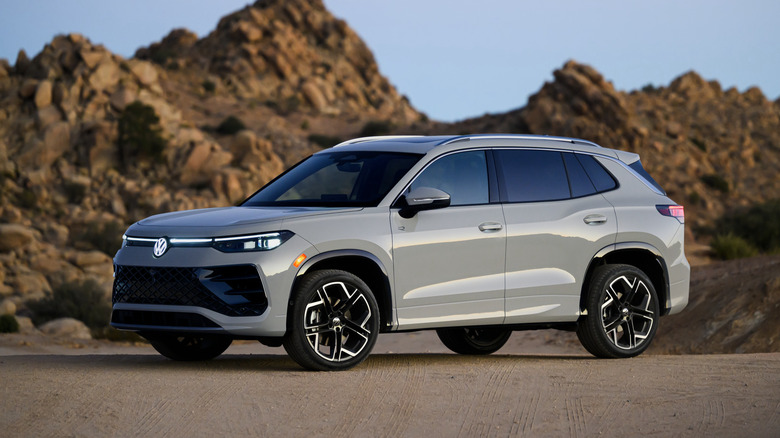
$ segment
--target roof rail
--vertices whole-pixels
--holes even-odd
[[[452,138],[442,141],[437,145],[445,145],[460,141],[467,141],[473,139],[501,139],[514,140],[516,139],[523,140],[558,141],[582,144],[600,148],[603,147],[593,142],[576,138],[563,137],[543,135],[508,134],[476,134],[474,135],[466,135]]]
[[[360,143],[368,141],[383,140],[387,140],[403,138],[423,137],[419,135],[389,135],[385,136],[372,136],[356,138],[345,141],[338,144],[333,147],[343,146],[353,144]]]

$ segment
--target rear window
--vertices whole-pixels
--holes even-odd
[[[577,159],[585,170],[587,174],[597,191],[600,192],[611,190],[617,187],[617,183],[610,173],[602,167],[595,158],[589,155],[580,154],[576,154]]]
[[[636,161],[628,166],[633,170],[648,183],[652,186],[659,190],[662,194],[666,195],[665,191],[650,175],[643,167],[641,163],[641,159]]]

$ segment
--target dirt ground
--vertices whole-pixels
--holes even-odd
[[[161,358],[149,346],[125,346],[97,341],[52,342],[36,336],[8,335],[0,336],[0,436],[309,436],[424,436],[428,437],[477,436],[635,436],[639,435],[724,436],[776,436],[780,426],[780,353],[723,355],[647,355],[625,360],[595,360],[574,341],[563,340],[553,332],[516,333],[500,353],[484,357],[466,357],[448,353],[432,332],[382,335],[373,353],[364,364],[348,372],[320,373],[303,371],[280,350],[248,342],[237,343],[216,361],[182,364]]]

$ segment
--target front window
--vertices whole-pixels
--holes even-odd
[[[399,180],[420,159],[422,155],[390,152],[336,152],[315,154],[303,161],[264,187],[241,205],[246,206],[290,206],[359,207],[376,206]]]

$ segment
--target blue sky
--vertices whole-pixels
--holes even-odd
[[[575,1],[475,0],[395,0],[391,1],[325,0],[326,6],[355,29],[373,51],[382,72],[419,109],[435,119],[449,121],[521,107],[568,58],[592,65],[619,89],[630,90],[649,84],[665,85],[684,72],[694,69],[707,79],[717,79],[724,88],[735,86],[741,91],[756,84],[772,101],[780,96],[780,2],[775,0],[703,0],[645,2],[618,0]],[[58,33],[78,32],[128,58],[140,47],[160,39],[175,27],[185,27],[203,36],[214,29],[219,18],[248,4],[246,0],[138,0],[121,2],[101,0],[6,0],[0,14],[0,56],[14,64],[18,50],[23,47],[31,58]]]

